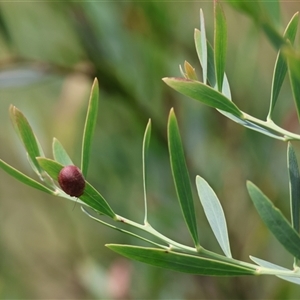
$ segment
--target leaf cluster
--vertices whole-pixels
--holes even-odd
[[[45,157],[43,150],[26,117],[14,106],[10,106],[10,114],[13,125],[25,149],[29,163],[39,178],[40,182],[15,169],[0,159],[0,167],[10,175],[29,186],[52,195],[79,202],[84,212],[95,221],[151,244],[151,247],[117,244],[106,244],[108,248],[126,257],[152,265],[177,271],[201,275],[224,276],[258,275],[265,274],[273,275],[300,285],[300,274],[298,263],[300,256],[299,214],[300,200],[300,175],[296,155],[291,143],[288,143],[287,162],[289,172],[291,219],[291,223],[261,190],[250,181],[246,185],[251,199],[262,220],[277,239],[294,258],[293,270],[289,270],[264,260],[250,256],[254,264],[234,259],[232,256],[225,215],[218,197],[205,179],[200,176],[195,177],[197,192],[206,217],[218,243],[223,251],[224,255],[208,250],[203,246],[199,237],[191,183],[177,120],[174,110],[170,110],[167,127],[169,156],[173,179],[179,205],[194,247],[184,245],[163,235],[151,226],[148,219],[147,186],[147,160],[151,135],[151,119],[147,124],[144,136],[142,151],[144,202],[144,223],[140,224],[117,214],[102,195],[87,181],[83,195],[77,199],[66,194],[57,183],[58,174],[64,166],[74,164],[60,142],[54,137],[52,145],[53,159]],[[199,81],[195,70],[188,62],[184,62],[184,69],[180,68],[183,78],[163,78],[164,82],[175,90],[204,104],[217,109],[220,113],[245,127],[282,141],[299,140],[300,136],[284,129],[275,124],[272,118],[284,78],[288,73],[298,116],[300,116],[300,76],[299,71],[300,57],[293,46],[299,20],[298,12],[293,16],[282,35],[277,32],[271,21],[265,21],[259,18],[254,18],[262,27],[278,53],[274,68],[269,109],[266,120],[260,120],[242,111],[233,101],[228,80],[225,71],[227,39],[227,29],[225,16],[221,4],[215,0],[214,11],[214,46],[210,44],[206,37],[204,15],[200,10],[200,30],[196,29],[194,35],[196,49],[202,69],[202,81]],[[80,167],[85,178],[87,179],[91,148],[98,110],[99,90],[96,78],[91,90],[82,140],[81,163]],[[154,238],[146,238],[141,234],[137,234],[120,226],[120,222],[149,234]],[[252,15],[256,15],[255,7],[250,4],[239,5],[239,8]],[[116,226],[104,220],[103,216],[117,222]]]

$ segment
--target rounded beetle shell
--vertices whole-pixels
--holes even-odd
[[[80,169],[77,167],[73,165],[69,165],[67,166],[63,167],[58,176],[58,182],[62,190],[67,194],[71,196],[79,197],[83,194],[85,186],[85,180]]]

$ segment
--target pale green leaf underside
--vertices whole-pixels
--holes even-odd
[[[227,257],[232,257],[229,241],[225,216],[220,202],[215,193],[209,185],[204,179],[197,175],[196,180],[196,184],[199,197],[200,201],[202,205],[206,216],[216,238],[220,246]]]
[[[293,273],[293,271],[282,267],[264,260],[251,256],[250,255],[250,259],[254,262],[260,266],[267,268],[274,269],[272,270],[286,271],[290,271],[292,275]],[[300,278],[297,278],[288,276],[278,275],[274,275],[277,276],[277,277],[290,282],[300,285]],[[299,275],[300,277],[300,274]]]
[[[215,0],[214,15],[215,13],[214,19],[215,23],[214,34],[214,55],[215,69],[217,85],[217,90],[222,92],[224,74],[225,72],[226,53],[227,45],[227,27],[224,13],[221,4]]]

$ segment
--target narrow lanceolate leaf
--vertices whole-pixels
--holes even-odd
[[[278,98],[279,93],[281,89],[283,82],[287,72],[287,66],[286,59],[281,49],[278,53],[273,74],[271,93],[270,107],[269,109],[268,118],[272,118],[272,114],[276,103]],[[297,12],[292,18],[287,26],[284,34],[284,38],[287,39],[293,44],[295,39],[298,24],[299,20],[299,13]]]
[[[60,142],[55,138],[54,137],[52,145],[53,155],[53,156],[56,161],[65,166],[70,165],[74,165],[74,164],[64,148]]]
[[[190,180],[187,168],[179,130],[175,114],[172,108],[169,115],[168,126],[168,141],[170,160],[173,177],[176,190],[179,201],[183,215],[196,247],[199,246],[199,242],[198,237],[196,219],[191,187]]]
[[[218,91],[222,91],[223,80],[224,76],[225,68],[226,55],[227,43],[227,29],[225,17],[221,4],[216,0],[214,3],[214,17],[215,25],[214,23],[215,28],[214,35],[214,41],[215,57],[214,55],[216,76]]]
[[[289,181],[290,195],[291,219],[293,228],[298,232],[299,232],[299,224],[300,202],[300,177],[296,154],[290,142],[288,145],[288,153],[287,157],[288,163]]]
[[[92,185],[87,182],[86,183],[85,189],[83,195],[78,198],[100,213],[110,217],[113,218],[116,216],[115,214],[107,202],[103,197]]]
[[[28,121],[21,111],[16,108],[15,106],[11,105],[9,111],[10,109],[10,116],[15,129],[19,136],[28,154],[28,156],[31,162],[35,167],[35,171],[37,171],[39,175],[42,173],[42,170],[36,159],[37,156],[41,156],[44,154],[42,153],[41,153],[39,144]]]
[[[51,159],[46,158],[42,157],[37,157],[37,160],[41,167],[47,172],[50,177],[56,181],[58,180],[58,177],[59,173],[64,166],[60,163]]]
[[[55,192],[48,188],[31,178],[14,168],[0,159],[0,168],[1,168],[10,175],[21,182],[29,186],[39,190],[45,192],[49,194],[55,194],[53,193]]]
[[[208,67],[207,50],[206,31],[205,26],[205,22],[203,12],[201,8],[200,11],[200,32],[199,30],[195,30],[195,34],[194,36],[196,49],[202,68],[203,83],[206,84],[207,82],[207,74],[208,70],[207,69]]]
[[[291,276],[295,275],[294,271],[292,270],[287,269],[267,261],[251,256],[250,255],[250,259],[257,264],[265,268],[269,268],[274,270],[283,271],[289,271],[291,275]],[[284,280],[300,285],[300,278],[281,275],[275,275],[278,277]]]
[[[243,118],[243,115],[236,105],[223,95],[217,91],[210,87],[202,83],[197,81],[193,81],[181,78],[163,78],[164,82],[172,88],[186,96],[190,97],[203,103],[211,107],[228,112],[235,116],[239,118]]]
[[[84,176],[86,177],[87,175],[89,160],[90,156],[90,152],[93,136],[96,123],[97,119],[98,108],[99,94],[99,88],[97,79],[95,79],[92,88],[89,102],[87,114],[84,129],[82,147],[81,169]]]
[[[115,214],[108,204],[107,202],[97,190],[90,184],[86,181],[85,182],[86,184],[83,195],[79,197],[79,199],[89,206],[94,209],[100,213],[108,216],[114,218]],[[53,160],[47,158],[43,158],[39,157],[37,160],[43,169],[48,173],[51,178],[57,181],[59,173],[64,166],[61,164]]]
[[[275,207],[271,201],[251,182],[247,182],[248,191],[253,202],[261,218],[268,228],[273,234],[276,238],[285,248],[291,254],[298,259],[300,259],[300,237],[298,233],[294,230],[288,221],[283,215],[279,209]]]
[[[144,221],[145,225],[147,222],[148,217],[147,214],[147,188],[146,190],[147,185],[146,166],[147,159],[148,155],[148,150],[150,142],[151,132],[151,120],[149,120],[145,130],[143,141],[142,153],[142,157],[143,175],[143,182],[144,202],[145,212]]]
[[[295,102],[298,115],[298,119],[300,120],[300,56],[292,55],[293,56],[288,56],[288,69],[290,82],[293,94],[293,97]]]
[[[203,40],[202,42],[203,38],[202,32],[197,29],[195,29],[194,33],[194,37],[197,54],[201,65],[203,70],[206,61],[207,66],[206,77],[207,75],[207,80],[212,88],[216,86],[215,70],[214,57],[214,52],[212,46],[206,40],[206,48],[207,54],[206,59],[202,52],[204,47],[202,46]],[[203,81],[204,84],[207,84],[207,82]]]
[[[214,51],[212,47],[208,41],[207,42],[207,81],[209,82],[210,86],[217,90],[218,88],[216,84],[215,68],[214,57]],[[203,42],[201,41],[202,37],[202,33],[197,29],[195,29],[194,37],[195,41],[196,48],[201,65],[202,65],[202,60],[200,51],[201,51],[199,48],[199,44]],[[225,72],[224,74],[222,92],[222,94],[230,100],[231,100],[231,93],[229,83]]]
[[[200,275],[217,276],[231,276],[252,275],[256,275],[255,268],[248,267],[237,265],[233,263],[220,261],[202,257],[184,254],[160,249],[126,245],[108,244],[107,247],[115,252],[128,258],[154,266],[181,272]]]
[[[198,194],[206,216],[216,238],[220,246],[227,257],[232,257],[229,241],[225,216],[220,202],[215,193],[210,186],[204,179],[197,175],[196,179],[196,183]]]

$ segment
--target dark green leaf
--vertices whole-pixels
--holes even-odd
[[[31,178],[14,168],[0,159],[0,168],[1,168],[10,175],[21,182],[29,186],[42,191],[51,194],[55,194],[53,193],[55,192],[50,189]]]
[[[300,177],[296,154],[290,142],[288,145],[288,153],[287,157],[288,163],[289,178],[290,192],[290,198],[291,204],[290,202],[291,210],[291,219],[293,228],[298,232],[299,232],[299,224],[300,202]]]
[[[272,24],[268,21],[263,21],[261,24],[262,28],[264,31],[270,42],[273,44],[274,48],[278,50],[286,43],[284,39],[277,30],[274,26],[273,24]]]
[[[239,118],[243,118],[243,115],[236,105],[223,95],[217,91],[210,87],[202,83],[197,81],[193,81],[181,78],[163,78],[164,82],[172,88],[186,96],[190,97],[203,103],[207,105],[230,113],[235,116]]]
[[[187,225],[192,237],[197,248],[199,244],[195,212],[190,181],[183,150],[181,139],[177,122],[175,114],[172,108],[169,115],[168,126],[168,137],[169,153],[172,172],[175,186],[180,205]]]
[[[178,253],[170,251],[153,248],[140,247],[127,245],[108,244],[107,247],[121,255],[131,259],[146,263],[150,265],[181,272],[200,275],[219,276],[232,276],[251,275],[255,275],[255,267],[251,268],[238,265],[206,258],[202,257]]]
[[[225,216],[220,202],[217,196],[210,186],[202,177],[198,176],[196,178],[196,184],[199,197],[200,201],[202,205],[206,216],[213,232],[217,240],[223,251],[227,257],[232,257],[229,241]]]
[[[293,53],[293,54],[288,56],[288,68],[290,83],[292,88],[293,96],[295,102],[298,115],[298,119],[300,120],[300,54],[296,55],[298,54]]]
[[[15,107],[16,106],[11,105],[9,111],[10,109],[10,116],[15,129],[19,136],[28,154],[28,156],[32,164],[33,164],[35,168],[34,170],[38,172],[39,176],[42,172],[42,170],[40,166],[36,160],[36,157],[41,156],[44,154],[40,152],[40,147],[29,123],[26,118],[22,113],[22,112]]]
[[[100,213],[108,216],[114,218],[115,214],[110,207],[106,201],[98,191],[91,185],[86,181],[86,184],[83,195],[78,198],[81,200],[89,206],[94,209]],[[53,160],[45,158],[37,158],[38,161],[41,166],[51,177],[52,178],[57,181],[59,173],[63,167],[61,164]]]
[[[221,4],[217,0],[214,3],[214,17],[215,25],[214,23],[215,28],[214,35],[214,53],[215,69],[218,92],[222,92],[223,81],[225,69],[226,56],[227,42],[227,29],[225,17]]]
[[[277,57],[273,74],[271,93],[271,98],[269,112],[268,117],[271,118],[280,91],[287,71],[287,66],[286,59],[281,49],[278,53]],[[284,38],[288,39],[293,45],[295,38],[296,35],[299,18],[299,13],[296,13],[292,18],[287,26],[284,34]]]
[[[247,182],[248,191],[253,202],[261,218],[268,228],[273,234],[276,238],[285,248],[289,252],[293,255],[298,259],[300,258],[300,237],[296,231],[292,227],[286,218],[282,214],[280,210],[276,208],[270,200],[251,182]]]
[[[70,165],[74,165],[74,164],[64,148],[60,142],[55,138],[54,137],[52,145],[53,155],[53,156],[56,161],[65,166]]]
[[[93,138],[94,131],[97,119],[98,108],[99,94],[99,88],[97,79],[95,79],[92,88],[89,102],[87,114],[84,129],[82,147],[81,170],[84,176],[86,177],[87,175],[89,161],[90,155],[90,151]]]

